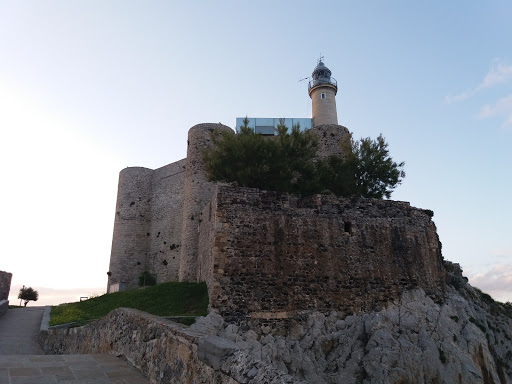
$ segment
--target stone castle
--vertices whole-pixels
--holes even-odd
[[[293,317],[305,310],[343,310],[354,312],[383,305],[408,289],[419,287],[434,294],[443,290],[444,276],[436,230],[428,211],[410,207],[409,203],[366,199],[356,201],[324,195],[300,198],[280,193],[233,187],[209,182],[204,173],[201,152],[211,146],[211,132],[232,130],[228,126],[207,123],[194,126],[188,131],[187,158],[154,170],[140,167],[125,168],[120,174],[107,292],[111,292],[138,287],[138,275],[147,270],[156,277],[157,282],[176,281],[207,282],[211,309],[233,320],[244,318],[273,320]],[[314,70],[308,89],[312,102],[312,129],[319,141],[318,158],[341,153],[340,141],[350,132],[338,124],[335,97],[339,88],[321,59]]]
[[[146,374],[151,383],[209,383],[294,384],[317,383],[336,384],[433,383],[512,384],[512,306],[495,302],[491,297],[469,285],[459,265],[443,260],[432,211],[415,208],[406,202],[371,199],[351,199],[330,195],[296,196],[283,193],[211,183],[206,179],[200,152],[211,145],[211,132],[231,129],[219,124],[199,124],[189,129],[187,158],[154,170],[137,167],[124,169],[120,175],[108,285],[109,292],[137,287],[139,274],[147,270],[160,281],[197,281],[207,283],[210,310],[206,317],[198,317],[190,327],[132,309],[120,308],[101,319],[81,327],[43,331],[41,341],[45,350],[54,353],[111,353],[124,356],[129,362]],[[310,129],[319,138],[318,158],[341,153],[340,141],[350,132],[338,124],[335,99],[337,85],[329,70],[319,61],[309,86],[313,109]],[[259,134],[271,133],[275,119],[256,118],[249,125]]]

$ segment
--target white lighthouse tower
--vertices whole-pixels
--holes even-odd
[[[321,57],[312,74],[312,79],[309,83],[308,88],[309,95],[312,100],[312,127],[323,125],[330,124],[338,125],[336,102],[335,98],[338,89],[336,80],[331,77],[331,72],[324,64]]]

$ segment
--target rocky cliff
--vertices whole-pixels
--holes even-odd
[[[503,384],[512,382],[512,310],[509,306],[494,302],[490,297],[467,284],[456,264],[446,263],[450,282],[441,301],[435,303],[421,288],[408,291],[382,310],[344,316],[334,311],[329,313],[309,312],[300,319],[293,320],[287,334],[267,326],[249,328],[247,324],[234,325],[225,323],[220,316],[212,314],[196,323],[193,328],[233,341],[244,354],[244,364],[255,366],[262,363],[295,378],[296,382],[319,383],[465,383]],[[240,364],[234,354],[225,366]],[[253,370],[254,382],[260,382],[257,378],[261,372]]]

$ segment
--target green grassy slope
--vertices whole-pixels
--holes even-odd
[[[131,290],[107,294],[81,302],[63,304],[53,307],[50,316],[50,326],[73,322],[84,324],[91,320],[101,318],[114,309],[121,307],[135,308],[159,316],[203,316],[207,314],[208,299],[206,283],[189,283],[169,282],[138,290]]]

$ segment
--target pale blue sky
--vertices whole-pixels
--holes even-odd
[[[297,81],[310,75],[321,53],[339,84],[337,100],[339,122],[359,137],[385,135],[395,160],[406,162],[407,177],[392,197],[434,211],[445,258],[461,264],[471,282],[501,300],[512,300],[512,255],[510,177],[512,130],[512,4],[508,1],[460,1],[425,3],[406,1],[321,1],[213,1],[12,1],[0,0],[0,158],[3,167],[0,269],[12,272],[14,297],[20,284],[31,285],[43,294],[39,303],[64,301],[105,289],[115,208],[118,171],[127,166],[159,167],[185,157],[187,129],[200,122],[221,122],[234,128],[236,116],[309,117],[312,110],[306,83]]]

